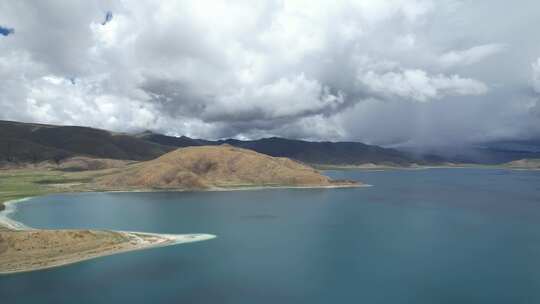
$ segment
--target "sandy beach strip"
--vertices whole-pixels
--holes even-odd
[[[215,235],[201,234],[167,235],[116,231],[70,230],[34,230],[32,231],[14,231],[1,233],[0,237],[9,244],[15,242],[19,244],[3,250],[0,245],[0,275],[40,270],[63,266],[106,256],[134,251],[213,239]]]
[[[97,230],[56,230],[34,229],[10,218],[9,214],[15,213],[15,204],[26,199],[5,202],[6,208],[0,212],[0,275],[39,270],[62,266],[110,255],[133,251],[174,245],[209,240],[217,236],[209,234],[165,234],[125,231]]]
[[[16,211],[16,204],[31,199],[30,197],[23,198],[4,202],[4,209],[0,211],[0,231],[2,231],[2,228],[9,230],[32,230],[33,228],[27,226],[21,223],[10,218],[9,215]]]

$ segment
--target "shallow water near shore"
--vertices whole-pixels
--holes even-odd
[[[4,303],[331,303],[540,303],[540,172],[491,169],[429,169],[424,170],[364,171],[326,171],[332,177],[360,180],[374,187],[335,189],[279,189],[219,192],[109,193],[83,193],[45,196],[18,203],[16,212],[9,216],[34,228],[93,228],[180,234],[185,233],[208,233],[218,235],[217,240],[121,254],[48,270],[0,277],[0,297]]]

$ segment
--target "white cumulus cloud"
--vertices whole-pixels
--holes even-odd
[[[413,100],[420,102],[427,102],[434,99],[439,99],[446,96],[459,95],[478,95],[485,94],[488,89],[486,85],[480,81],[468,78],[463,78],[457,75],[446,76],[441,74],[434,75],[430,75],[425,71],[417,69],[406,69],[408,70],[394,71],[379,73],[372,71],[364,72],[358,76],[358,81],[372,91],[376,93],[390,98],[397,97]]]
[[[472,47],[468,49],[460,50],[455,50],[444,53],[439,59],[442,66],[447,67],[460,66],[464,66],[476,63],[488,57],[498,53],[504,50],[505,46],[501,44],[486,44]]]
[[[438,138],[447,130],[455,130],[455,123],[462,127],[456,137],[506,126],[529,131],[524,117],[509,109],[511,93],[520,95],[519,88],[531,83],[531,54],[538,54],[537,44],[521,29],[537,27],[540,14],[537,0],[525,0],[510,13],[504,0],[482,1],[434,0],[336,0],[332,1],[220,0],[212,1],[142,0],[44,1],[0,1],[0,22],[15,31],[8,36],[0,36],[0,119],[5,119],[64,124],[78,124],[124,131],[150,129],[171,134],[213,138],[279,136],[332,140],[345,139],[368,140],[373,143],[392,143],[419,135],[414,122],[405,120],[416,111],[427,111],[434,120],[424,117],[423,136]],[[476,114],[474,122],[465,123],[452,108]],[[540,91],[539,76],[540,62],[535,61],[533,83],[536,90]],[[429,124],[443,124],[436,117],[444,106],[445,128],[432,128]],[[378,133],[373,129],[381,127],[381,116],[403,123],[388,123]],[[506,123],[492,122],[491,116],[507,119]],[[531,18],[524,19],[519,12],[527,12]],[[492,18],[484,18],[487,10]]]

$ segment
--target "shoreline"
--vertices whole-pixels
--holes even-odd
[[[190,189],[146,188],[137,189],[129,190],[131,189],[108,190],[85,191],[67,192],[58,193],[56,194],[69,193],[135,193],[139,192],[141,193],[164,192],[220,192],[260,190],[285,189],[330,189],[353,188],[371,187],[372,185],[361,183],[355,184],[326,185],[316,186],[312,186],[308,185],[304,186],[249,186],[227,187],[215,187],[203,189]]]
[[[88,193],[133,193],[172,192],[220,192],[239,191],[285,189],[330,189],[353,188],[372,187],[373,185],[357,182],[359,183],[328,185],[323,185],[287,186],[249,186],[227,187],[215,187],[203,189],[178,189],[156,188],[122,189],[115,190],[113,189],[83,189],[79,191],[66,191],[43,193],[39,195],[26,197],[5,201],[4,202],[0,201],[0,229],[3,225],[2,219],[8,214],[12,213],[14,211],[9,209],[9,205],[28,200],[34,198],[54,194],[65,194]],[[25,227],[30,228],[21,223],[15,221],[17,223]],[[7,221],[13,221],[8,218]]]
[[[97,231],[91,230],[83,230],[85,231],[109,234],[116,234],[126,239],[123,243],[119,243],[116,247],[95,248],[91,250],[76,252],[70,254],[53,260],[27,261],[18,262],[14,268],[12,265],[3,265],[0,268],[0,276],[21,273],[50,269],[74,264],[103,257],[130,252],[170,246],[208,240],[216,238],[216,235],[206,234],[163,234],[139,232],[116,231],[110,230],[101,230]],[[81,231],[79,230],[29,230],[35,233],[42,231],[48,231],[74,233]],[[18,230],[5,233],[21,233],[28,232]],[[7,270],[1,268],[8,268]],[[23,264],[23,266],[18,265]]]
[[[342,166],[338,165],[330,165],[326,166],[314,166],[319,170],[323,171],[344,170],[374,171],[401,170],[418,170],[441,169],[491,169],[508,170],[531,171],[536,171],[540,170],[540,168],[532,168],[512,167],[497,165],[458,165],[452,166],[448,165],[442,166],[414,166],[410,167],[404,166],[364,166],[360,165],[356,166],[352,165],[346,165]]]
[[[0,219],[3,212],[8,208],[7,203],[16,202],[20,200],[27,200],[36,197],[52,194],[95,193],[110,193],[137,192],[204,192],[237,191],[262,190],[273,189],[333,189],[346,188],[369,187],[373,185],[370,185],[355,181],[354,183],[338,183],[327,185],[300,185],[296,186],[278,185],[248,186],[240,186],[201,188],[186,189],[176,188],[132,188],[134,189],[126,188],[112,189],[103,188],[87,189],[83,188],[79,190],[71,191],[52,191],[33,196],[19,198],[2,202],[0,200]],[[2,223],[0,220],[0,228],[2,227]]]
[[[25,256],[14,256],[7,244],[4,248],[0,248],[0,253],[5,253],[0,255],[0,275],[6,275],[55,268],[102,257],[128,252],[195,242],[213,239],[218,236],[210,234],[168,234],[128,231],[78,229],[36,229],[8,217],[16,211],[16,204],[31,199],[32,197],[17,199],[4,202],[5,208],[0,211],[0,246],[5,238],[8,244],[10,239],[23,238],[26,242],[30,237],[34,242],[36,238],[43,242],[49,241],[51,233],[54,236],[59,235],[65,238],[75,236],[64,240],[69,248],[70,242],[79,242],[82,233],[91,237],[98,235],[103,239],[90,240],[93,246],[80,250],[75,250],[65,253],[60,249],[61,254],[55,256],[45,255],[40,251],[38,255],[28,259],[29,252],[25,252]],[[52,251],[53,247],[48,249]]]
[[[33,198],[54,194],[66,194],[89,193],[142,193],[165,192],[216,192],[269,190],[274,189],[329,189],[352,188],[372,187],[372,185],[358,182],[349,184],[346,183],[333,185],[310,185],[288,186],[284,185],[278,186],[250,186],[228,187],[214,187],[206,189],[164,189],[155,188],[127,189],[111,190],[103,189],[74,191],[58,192],[45,193],[40,195],[25,197],[17,199],[5,201],[0,203],[4,208],[0,210],[0,232],[2,227],[7,228],[5,229],[17,231],[24,230],[39,230],[26,225],[22,223],[10,218],[9,214],[16,212],[16,204],[20,202],[27,201]]]
[[[96,244],[95,248],[91,250],[76,251],[58,256],[53,259],[48,258],[50,254],[43,256],[36,255],[31,261],[24,256],[16,256],[7,262],[2,260],[3,256],[0,253],[0,275],[20,273],[59,267],[84,261],[101,257],[133,251],[169,246],[213,239],[218,236],[210,234],[165,234],[129,231],[61,229],[57,230],[33,228],[10,217],[17,209],[16,204],[36,197],[54,194],[99,193],[122,193],[139,192],[143,193],[158,192],[187,192],[194,191],[198,192],[243,191],[251,191],[273,189],[325,189],[370,187],[371,185],[360,183],[348,183],[345,182],[327,185],[307,185],[291,186],[281,185],[222,187],[214,187],[207,189],[145,189],[93,190],[88,190],[44,193],[39,195],[10,200],[0,203],[4,206],[0,211],[0,246],[4,238],[20,234],[27,234],[42,241],[47,239],[51,233],[66,235],[81,233],[98,233],[103,234],[111,238],[118,237],[123,240],[113,247]],[[30,237],[25,236],[25,241]]]
[[[9,215],[16,212],[16,208],[15,204],[32,199],[34,197],[26,197],[22,198],[3,202],[4,208],[3,210],[0,210],[0,228],[4,227],[8,230],[17,231],[31,230],[35,230],[35,229],[24,224],[9,217]]]

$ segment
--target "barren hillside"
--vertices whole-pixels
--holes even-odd
[[[331,180],[312,168],[286,158],[276,158],[245,149],[237,148],[227,145],[220,146],[206,146],[182,148],[168,153],[154,160],[143,162],[129,166],[120,172],[102,177],[96,181],[99,186],[108,189],[137,188],[184,189],[202,189],[218,187],[265,186],[337,186],[354,185],[354,182],[337,182]]]

